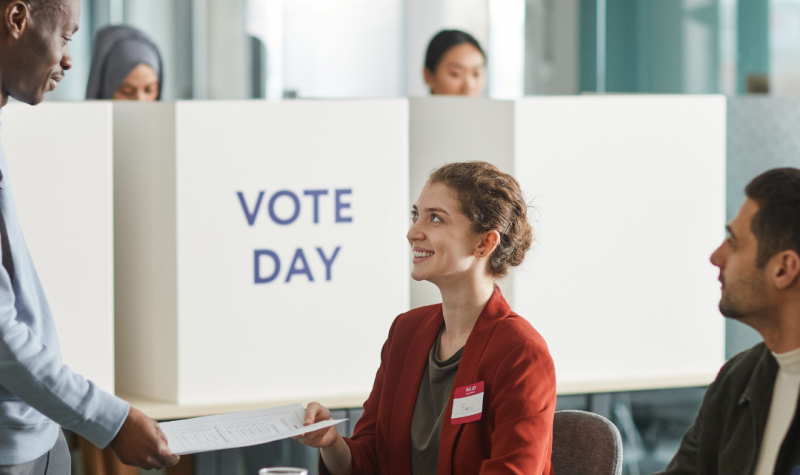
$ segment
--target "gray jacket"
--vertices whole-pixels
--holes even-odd
[[[708,389],[696,421],[683,438],[678,452],[664,473],[670,475],[694,474],[747,475],[754,473],[762,441],[772,396],[773,389],[779,367],[776,360],[766,345],[762,343],[737,355],[725,364],[716,379]],[[796,414],[781,448],[775,468],[775,474],[795,475],[800,472],[800,418]]]

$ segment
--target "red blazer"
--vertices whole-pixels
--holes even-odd
[[[447,407],[440,440],[438,474],[489,474],[552,475],[551,456],[553,420],[556,402],[555,368],[544,339],[527,321],[512,311],[500,292],[496,290],[479,317],[467,341]],[[430,350],[443,324],[442,305],[416,308],[396,318],[382,351],[382,361],[371,393],[364,405],[364,413],[356,425],[353,437],[344,439],[351,449],[355,474],[407,475],[411,473],[410,439],[411,422],[419,388]],[[485,390],[482,415],[479,421],[453,425],[450,419],[455,389],[483,381]],[[320,462],[322,474],[328,472]]]

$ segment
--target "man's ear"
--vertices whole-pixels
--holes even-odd
[[[3,16],[2,21],[5,27],[7,34],[15,39],[19,39],[22,34],[27,27],[30,20],[30,11],[28,6],[23,0],[15,0],[8,3],[2,13]]]
[[[774,268],[773,279],[777,288],[781,290],[787,289],[793,286],[800,278],[800,256],[795,250],[786,250],[776,254],[771,261],[775,261]]]

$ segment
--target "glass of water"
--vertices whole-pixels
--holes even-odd
[[[271,468],[263,468],[259,470],[258,475],[307,475],[308,471],[302,468],[284,467],[275,467]]]

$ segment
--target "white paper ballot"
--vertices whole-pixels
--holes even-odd
[[[167,437],[170,450],[175,454],[180,455],[256,445],[296,436],[335,425],[348,419],[323,421],[307,426],[303,426],[305,411],[301,404],[293,404],[280,407],[189,419],[160,423],[159,425]]]

